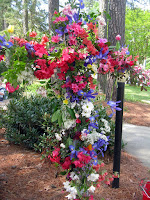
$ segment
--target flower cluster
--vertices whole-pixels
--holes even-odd
[[[137,65],[136,66],[135,65],[130,73],[131,74],[130,77],[131,84],[137,84],[143,86],[149,86],[150,84],[150,69],[146,70],[142,68],[144,67]]]
[[[130,57],[129,54],[128,47],[121,47],[120,49],[119,39],[120,41],[121,37],[122,36],[118,35],[116,37],[117,42],[116,46],[116,50],[114,51],[110,51],[107,57],[107,59],[103,59],[101,60],[99,65],[98,72],[102,74],[105,74],[110,72],[113,76],[118,77],[121,73],[123,74],[132,69],[132,65],[133,67],[136,63],[138,56],[136,56],[133,60],[132,55]]]
[[[69,194],[66,197],[71,200],[88,199],[92,200],[95,189],[100,186],[100,182],[103,181],[108,185],[112,181],[112,177],[108,177],[107,171],[101,169],[104,164],[97,158],[104,155],[104,151],[106,151],[109,141],[109,137],[105,135],[111,130],[106,120],[101,119],[102,126],[100,128],[97,120],[99,116],[94,105],[95,98],[98,93],[95,90],[94,78],[98,72],[104,74],[109,72],[113,73],[114,71],[123,72],[135,63],[132,58],[126,56],[129,49],[125,48],[114,52],[109,52],[108,44],[106,39],[99,38],[97,34],[98,24],[102,26],[106,24],[102,17],[97,17],[93,23],[88,20],[86,23],[80,14],[79,16],[79,10],[84,8],[83,0],[79,0],[79,5],[76,9],[72,9],[70,5],[66,5],[62,13],[54,12],[53,23],[55,36],[54,34],[50,39],[45,34],[40,41],[36,41],[36,32],[32,32],[28,35],[32,38],[29,42],[23,38],[11,37],[9,42],[17,47],[21,56],[16,65],[13,61],[13,71],[16,66],[16,73],[12,80],[21,81],[25,78],[30,81],[33,73],[36,78],[41,79],[49,79],[54,76],[57,76],[57,81],[54,81],[51,85],[56,97],[59,98],[59,103],[55,106],[53,115],[51,117],[51,122],[56,123],[51,134],[52,144],[52,151],[48,157],[50,161],[61,166],[67,176],[68,181],[64,182],[64,187]],[[118,106],[120,102],[110,102],[108,103],[112,108],[113,115],[115,109],[120,110]],[[13,60],[16,59],[14,51]],[[4,37],[0,40],[4,43]],[[49,44],[51,44],[51,49]]]

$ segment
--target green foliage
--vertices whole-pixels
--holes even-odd
[[[11,0],[3,0],[1,1],[0,2],[0,11],[1,15],[0,24],[0,31],[2,31],[8,27],[8,25],[14,25],[15,27],[15,34],[19,36],[23,36],[23,22],[22,24],[23,18],[23,13],[22,15],[23,5],[22,0],[13,1]],[[40,0],[34,1],[36,0],[27,0],[27,5],[26,5],[28,12],[28,25],[30,30],[42,31],[46,32],[44,31],[48,29],[48,24],[47,20],[48,16],[48,12],[44,9],[42,8],[42,4],[44,3],[48,5],[48,1],[46,0],[38,1]]]
[[[6,65],[4,61],[1,61],[0,64],[0,77],[1,77],[3,72],[7,71],[7,69]]]
[[[139,8],[137,8],[131,9],[127,8],[126,13],[126,19],[125,32],[125,36],[126,44],[130,45],[129,46],[129,48],[130,54],[134,56],[139,55],[139,60],[141,64],[143,62],[144,58],[149,57],[150,57],[150,31],[149,33],[150,27],[150,20],[149,22],[150,16],[150,12],[147,10],[145,11]]]
[[[11,100],[8,106],[8,109],[6,113],[6,119],[4,125],[6,129],[6,136],[7,138],[10,142],[14,142],[16,144],[23,144],[28,147],[30,148],[34,148],[34,146],[35,142],[38,146],[39,140],[39,136],[43,135],[47,126],[51,127],[51,116],[53,112],[54,105],[58,104],[57,103],[57,99],[52,99],[36,97],[30,97],[28,100],[25,96],[19,100],[13,99],[15,100]],[[45,120],[44,116],[46,115],[46,112],[49,117],[49,119],[45,125]]]
[[[146,59],[146,69],[150,69],[150,57]]]

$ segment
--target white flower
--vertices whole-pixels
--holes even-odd
[[[98,180],[99,176],[99,174],[95,174],[93,173],[91,174],[87,177],[88,182],[89,181],[92,181],[93,182],[97,180]]]
[[[75,126],[76,125],[76,121],[74,120],[68,120],[64,122],[64,128],[67,129],[68,129]]]
[[[72,103],[71,104],[71,109],[73,109],[76,105],[76,101]]]
[[[62,142],[60,145],[60,147],[65,148],[65,146]]]
[[[76,198],[76,194],[72,193],[71,193],[65,197],[69,198],[67,199],[74,200]]]
[[[84,115],[87,119],[88,118],[91,116],[91,111],[86,112],[88,111],[84,111],[81,113],[83,117]]]
[[[92,102],[87,102],[83,104],[82,107],[83,111],[86,112],[84,111],[88,112],[90,111],[91,112],[94,108],[94,106]]]
[[[92,185],[88,190],[90,192],[94,193],[95,189],[96,188]]]
[[[70,187],[70,182],[68,181],[64,182],[63,181],[64,188],[67,190],[68,187]]]
[[[87,132],[86,134],[87,129],[83,129],[81,132],[81,140],[83,141],[87,139]]]
[[[70,175],[71,179],[74,180],[79,180],[79,177],[73,172],[71,172]]]
[[[104,135],[101,134],[101,139],[105,140],[107,143],[108,139],[105,135]]]
[[[61,134],[64,135],[65,135],[65,130],[62,130]]]
[[[62,140],[61,135],[62,134],[55,133],[55,136],[58,141],[61,141]]]
[[[96,18],[98,21],[99,25],[104,26],[106,25],[105,19],[101,16],[99,16]]]

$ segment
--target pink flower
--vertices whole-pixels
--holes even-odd
[[[55,43],[58,43],[60,40],[60,38],[57,34],[56,36],[52,36],[51,41]]]
[[[71,87],[73,91],[74,93],[75,91],[75,93],[79,91],[79,88],[77,84],[72,84]]]
[[[89,200],[94,200],[93,196],[92,194],[89,198]]]
[[[71,8],[71,6],[69,4],[67,5],[66,6],[63,10],[64,11],[62,11],[64,15],[67,15],[71,17],[76,13],[76,10]]]
[[[55,15],[59,14],[58,13],[55,9],[54,14]]]
[[[83,81],[83,76],[80,76],[78,75],[74,77],[77,83],[78,82]]]
[[[117,41],[120,41],[121,40],[121,36],[119,35],[117,35],[116,38]]]
[[[13,93],[15,91],[19,89],[19,85],[18,84],[16,88],[15,88],[12,86],[11,85],[8,81],[6,84],[6,89],[9,93]]]
[[[77,42],[76,37],[72,36],[69,36],[69,43],[68,41],[69,45],[77,45]]]
[[[30,32],[32,33],[29,33],[30,38],[31,37],[34,37],[38,34],[34,31]]]

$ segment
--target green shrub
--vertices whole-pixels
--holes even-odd
[[[102,132],[107,136],[109,136],[109,143],[107,151],[110,155],[113,153],[114,146],[115,130],[115,124],[108,116],[106,112],[106,108],[104,108],[101,104],[95,109],[99,112],[96,113],[100,116],[97,117],[98,127],[101,127],[96,131],[101,132]],[[57,141],[55,137],[55,133],[60,133],[61,131],[60,127],[58,125],[56,128],[55,123],[52,124],[54,125],[50,127],[46,126],[48,128],[45,132],[48,134],[42,134],[44,135],[40,136],[40,141],[38,145],[35,145],[36,150],[40,151],[42,153],[42,157],[43,159],[50,155],[53,150],[53,148],[51,147],[55,146],[54,144],[56,143],[57,145]],[[48,118],[46,119],[45,117],[45,124],[47,124]]]
[[[14,143],[17,144],[23,144],[28,147],[30,148],[34,148],[34,144],[38,145],[39,143],[39,136],[43,135],[45,131],[45,126],[51,126],[51,115],[54,111],[57,104],[58,104],[58,100],[56,99],[52,99],[40,97],[33,96],[29,98],[24,97],[18,100],[16,99],[11,100],[9,104],[8,105],[8,109],[6,113],[6,119],[4,125],[6,129],[6,137],[9,141]],[[49,117],[49,121],[44,126],[43,124],[45,121],[44,117],[47,113]]]

